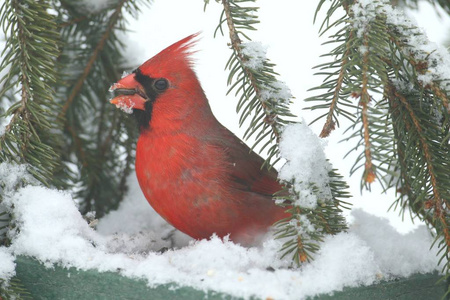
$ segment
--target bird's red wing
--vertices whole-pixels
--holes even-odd
[[[277,180],[277,172],[273,167],[270,171],[266,167],[261,168],[264,162],[263,158],[254,152],[244,143],[232,133],[224,128],[226,132],[221,140],[217,141],[220,147],[224,149],[230,164],[232,180],[235,188],[263,195],[271,196],[276,192],[280,191],[282,187]]]
[[[270,171],[265,168],[260,169],[264,161],[254,152],[252,152],[247,154],[247,159],[240,159],[238,158],[234,159],[235,166],[233,169],[232,175],[235,181],[240,188],[241,189],[246,190],[260,194],[268,195],[272,196],[276,192],[282,189],[277,180],[277,172],[273,169]]]

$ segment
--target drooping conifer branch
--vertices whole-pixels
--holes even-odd
[[[13,103],[2,117],[12,117],[0,137],[0,162],[6,161],[31,164],[30,172],[44,184],[49,184],[52,180],[52,175],[58,165],[58,156],[54,150],[57,143],[54,136],[60,124],[55,115],[57,108],[53,99],[54,95],[53,85],[57,82],[56,66],[56,58],[59,53],[58,45],[59,40],[53,16],[48,13],[49,4],[46,0],[42,2],[9,0],[4,2],[0,9],[0,22],[6,35],[6,47],[2,53],[4,55],[0,66],[0,70],[7,70],[6,75],[0,79],[0,96],[3,102],[9,98]],[[34,26],[27,26],[32,22]],[[16,94],[18,84],[20,88]]]
[[[276,138],[277,142],[279,141],[280,137],[280,128],[278,127],[276,122],[277,116],[274,111],[269,108],[266,101],[263,101],[262,92],[260,88],[260,84],[249,67],[246,67],[245,64],[241,65],[241,66],[252,87],[256,94],[257,100],[258,98],[266,116],[262,121],[271,126],[272,131]],[[232,5],[229,0],[222,0],[223,5],[229,31],[229,34],[231,42],[231,46],[234,51],[241,62],[244,62],[248,60],[245,56],[242,51],[242,42],[235,27],[233,20]]]
[[[123,57],[123,44],[117,33],[126,30],[124,16],[125,11],[135,17],[139,11],[139,3],[146,4],[148,0],[122,0],[87,14],[78,6],[67,0],[67,4],[57,8],[62,20],[61,35],[65,43],[61,60],[63,67],[61,71],[67,84],[67,88],[62,87],[58,90],[62,108],[60,114],[66,116],[65,131],[66,139],[70,142],[65,145],[62,157],[64,162],[69,165],[76,165],[78,169],[73,179],[79,187],[76,195],[81,201],[81,212],[95,211],[98,217],[117,206],[126,191],[126,178],[132,170],[135,140],[138,133],[133,119],[119,113],[108,101],[108,90],[112,82],[116,82],[124,70],[130,69]]]
[[[432,194],[430,198],[422,202],[423,208],[429,209],[433,208],[434,212],[434,218],[432,222],[433,227],[442,227],[444,235],[444,238],[447,249],[450,249],[450,237],[448,220],[446,219],[450,205],[449,199],[442,198],[440,191],[443,187],[440,187],[437,179],[438,175],[435,169],[435,161],[434,156],[430,148],[429,142],[426,137],[422,127],[421,122],[407,99],[396,90],[392,84],[389,88],[394,96],[398,99],[406,111],[411,121],[408,124],[409,131],[413,132],[418,135],[419,146],[423,152],[425,160],[425,164],[431,185],[432,190]],[[439,226],[435,223],[437,222],[441,223]],[[431,219],[424,219],[428,221]]]
[[[387,190],[394,186],[399,197],[392,207],[399,207],[403,213],[409,207],[414,215],[425,221],[436,229],[442,261],[445,257],[444,269],[449,271],[449,220],[450,176],[448,169],[450,162],[449,148],[450,116],[449,103],[450,79],[448,75],[448,52],[437,49],[431,51],[426,38],[401,12],[392,8],[387,0],[367,1],[352,1],[334,0],[331,4],[321,28],[322,34],[338,26],[337,33],[330,37],[338,46],[330,53],[334,60],[320,65],[322,73],[327,76],[322,85],[313,89],[324,92],[307,100],[320,102],[310,109],[328,109],[327,113],[319,118],[326,116],[324,135],[330,133],[331,116],[340,115],[347,117],[354,114],[360,116],[352,120],[350,139],[358,137],[359,141],[353,150],[363,149],[357,158],[352,173],[364,165],[363,182],[370,182],[376,175]],[[347,14],[336,22],[329,22],[338,6],[342,6]],[[338,108],[344,108],[339,113],[333,114]],[[318,10],[326,2],[320,1]],[[335,71],[338,65],[340,69]]]

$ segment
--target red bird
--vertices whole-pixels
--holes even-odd
[[[211,110],[208,101],[193,69],[190,54],[196,33],[183,39],[165,49],[110,87],[116,96],[110,101],[117,106],[129,111],[136,117],[140,130],[136,153],[136,173],[141,188],[150,205],[168,222],[181,231],[196,239],[208,238],[215,232],[220,238],[230,234],[230,239],[243,245],[254,245],[273,223],[287,216],[283,208],[276,205],[272,199],[273,194],[281,189],[275,170],[260,169],[264,160],[254,152],[232,133],[218,122]]]

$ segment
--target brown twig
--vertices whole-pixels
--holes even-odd
[[[297,241],[298,256],[299,262],[303,263],[307,261],[308,257],[306,251],[304,250],[304,246],[302,241],[302,237],[298,234],[296,243]],[[302,213],[299,207],[297,206],[295,207],[296,211],[296,214],[300,216]],[[297,226],[301,226],[301,224],[299,220],[297,220]]]
[[[302,239],[298,234],[297,239],[297,246],[298,250],[299,262],[303,263],[307,261],[308,259],[308,257],[305,251],[304,252],[303,242],[302,244]]]
[[[368,78],[369,56],[369,43],[367,34],[365,34],[363,43],[366,49],[365,53],[363,54],[362,77],[362,85],[360,97],[360,104],[362,107],[362,119],[364,132],[365,156],[366,160],[365,165],[365,180],[367,183],[371,183],[375,180],[375,176],[374,167],[372,162],[372,158],[370,138],[370,133],[368,115],[368,104],[370,101],[370,96],[368,90]]]
[[[353,31],[351,31],[349,35],[348,39],[346,43],[347,44],[345,53],[344,53],[340,71],[338,76],[337,83],[330,106],[326,121],[321,132],[319,136],[322,138],[328,137],[335,128],[335,122],[333,119],[334,112],[337,106],[339,98],[339,94],[341,89],[345,74],[345,70],[344,66],[348,63],[348,57],[350,50],[350,41],[353,35]]]
[[[437,84],[433,83],[431,85],[430,83],[430,88],[436,96],[442,100],[444,107],[448,108],[447,109],[447,111],[450,115],[450,103],[449,99],[446,94]]]
[[[82,145],[82,141],[73,128],[69,126],[66,126],[67,131],[70,133],[74,141],[77,151],[79,154],[83,167],[86,167],[88,164],[86,157],[86,154],[84,150]]]

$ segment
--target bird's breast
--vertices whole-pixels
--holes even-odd
[[[227,172],[227,163],[223,161],[225,156],[219,148],[203,143],[194,136],[179,134],[171,136],[166,135],[149,137],[141,136],[138,142],[136,157],[136,174],[142,190],[147,200],[156,211],[171,224],[189,234],[195,234],[187,232],[197,226],[192,226],[196,222],[203,222],[197,227],[205,229],[205,236],[210,237],[210,230],[205,227],[204,222],[218,223],[230,221],[220,219],[225,217],[223,211],[230,210],[228,217],[233,214],[232,207],[229,202],[233,200],[230,191],[226,189]],[[189,228],[184,228],[188,222],[190,224]],[[195,235],[200,235],[197,231]]]

